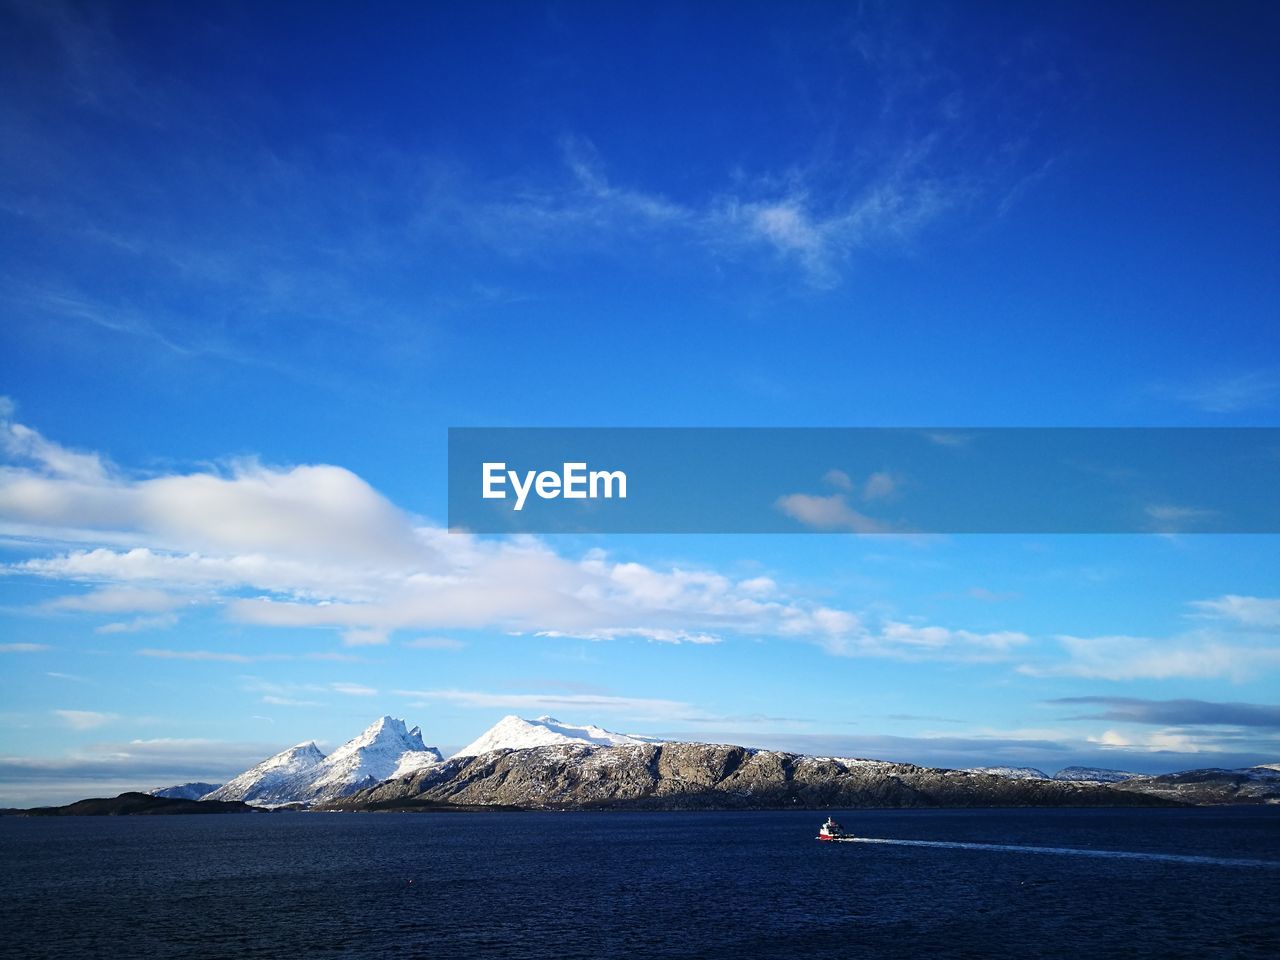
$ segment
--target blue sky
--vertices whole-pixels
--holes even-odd
[[[460,4],[341,7],[6,2],[0,13],[0,394],[6,396],[0,501],[0,802],[36,802],[226,773],[301,739],[340,743],[381,712],[407,717],[444,748],[465,743],[505,713],[548,714],[618,729],[946,764],[1087,762],[1146,771],[1277,760],[1280,551],[1273,536],[960,536],[919,541],[855,536],[618,536],[473,539],[444,533],[448,426],[1280,426],[1280,142],[1275,10],[1268,5],[1065,5],[1050,11],[1023,4],[608,5]],[[335,606],[363,611],[335,624]]]

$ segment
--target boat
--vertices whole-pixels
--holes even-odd
[[[847,832],[833,818],[829,816],[826,821],[820,828],[817,839],[821,841],[835,842],[852,840],[853,836]]]

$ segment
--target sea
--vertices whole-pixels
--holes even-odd
[[[185,816],[0,818],[0,956],[17,958],[519,958],[523,960],[590,958],[1036,958],[1280,958],[1280,807],[1139,810],[896,810],[657,813],[292,813]],[[828,812],[865,842],[826,844],[814,838]]]

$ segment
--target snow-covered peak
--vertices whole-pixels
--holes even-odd
[[[404,776],[443,761],[443,757],[436,748],[424,746],[419,727],[407,728],[404,720],[384,715],[354,738],[333,751],[323,762],[313,785],[312,795],[305,799],[331,799],[394,777]]]
[[[387,716],[383,716],[368,726],[359,734],[333,752],[329,759],[334,760],[353,752],[370,748],[399,747],[403,750],[425,750],[419,726],[408,730],[404,720]]]
[[[262,762],[208,795],[205,799],[238,800],[265,805],[322,801],[336,798],[393,777],[404,776],[443,761],[439,750],[424,745],[419,727],[407,728],[404,720],[384,715],[326,757],[312,741],[292,747]]]
[[[314,742],[305,742],[291,747],[272,756],[239,775],[201,799],[238,800],[267,804],[293,801],[292,792],[298,782],[302,781],[326,759]]]
[[[158,787],[147,791],[149,795],[164,798],[198,800],[220,787],[220,784],[205,782],[189,782],[166,787]]]
[[[565,723],[547,715],[530,720],[509,714],[474,741],[455,753],[455,757],[472,756],[503,749],[516,749],[565,744],[616,745],[661,742],[654,738],[616,733],[594,725],[581,726]]]

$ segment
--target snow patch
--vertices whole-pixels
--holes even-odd
[[[980,774],[993,775],[1015,780],[1047,780],[1052,779],[1048,774],[1038,768],[1005,766],[992,766],[988,767],[981,767],[965,768],[965,772]]]

